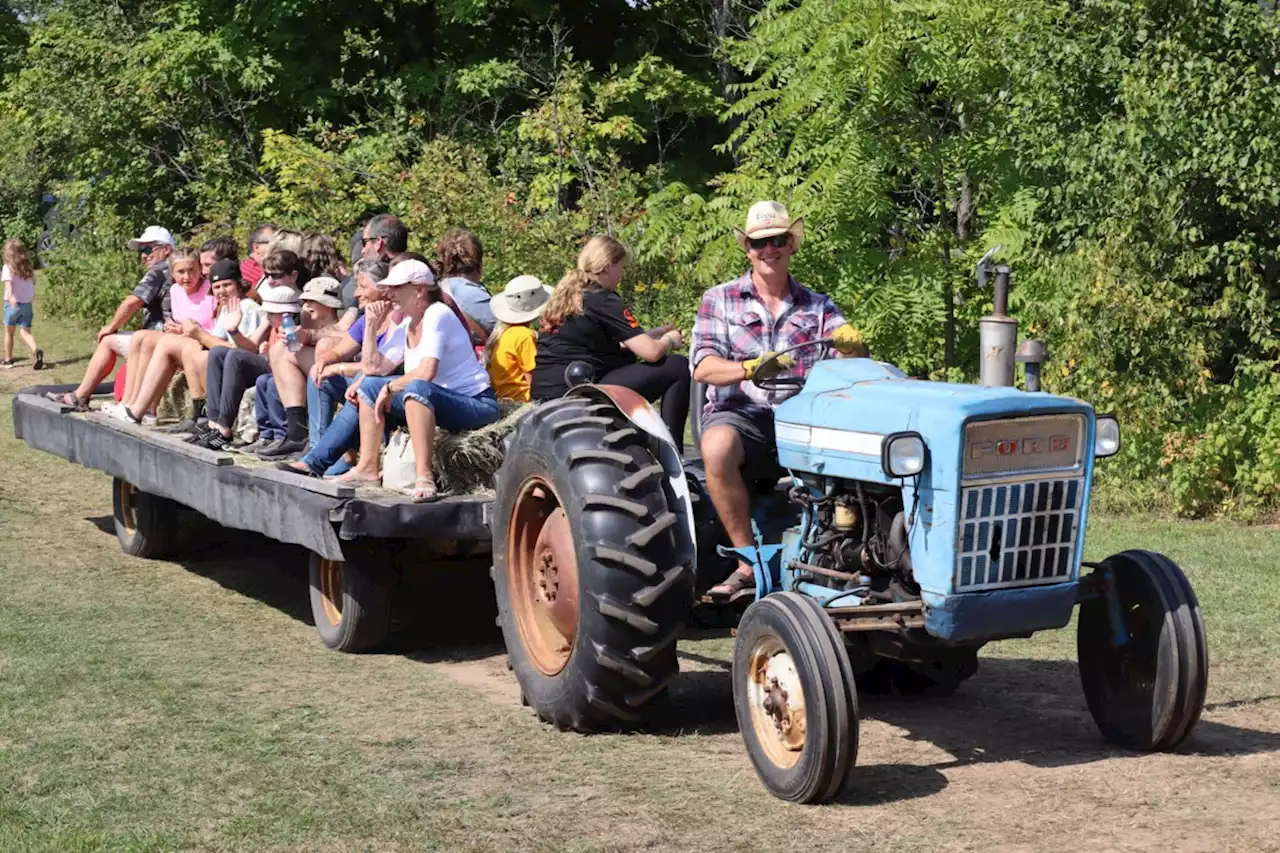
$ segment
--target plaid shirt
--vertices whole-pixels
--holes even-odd
[[[757,295],[750,273],[712,288],[705,293],[693,329],[690,361],[695,366],[707,356],[717,356],[735,362],[756,357],[767,351],[779,352],[805,342],[830,336],[835,329],[846,322],[842,312],[830,298],[804,287],[791,277],[789,302],[776,320]],[[768,412],[799,389],[767,392],[748,381],[734,385],[708,388],[705,412],[739,410],[748,415]],[[813,365],[827,355],[826,346],[811,346],[790,353],[797,365],[779,375],[803,377]]]

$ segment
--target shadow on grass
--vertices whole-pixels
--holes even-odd
[[[857,768],[840,803],[869,804],[928,795],[946,786],[941,770],[975,764],[1015,761],[1047,769],[1138,755],[1103,742],[1085,705],[1074,662],[983,657],[979,673],[950,698],[931,700],[859,695],[861,718],[880,721],[907,732],[910,739],[930,743],[951,757],[929,766],[889,764]],[[430,571],[411,571],[394,596],[400,625],[383,652],[427,663],[483,660],[503,653],[486,558],[433,564]],[[180,565],[235,592],[252,597],[306,624],[311,624],[306,551],[249,533],[222,529],[196,518]],[[737,730],[728,661],[681,649],[681,658],[704,667],[679,674],[645,731],[670,736],[730,734]],[[1280,751],[1280,734],[1203,720],[1175,754],[1196,757],[1230,757]],[[1261,704],[1278,698],[1270,695],[1215,703],[1209,710]],[[107,535],[115,534],[110,516],[87,519]]]
[[[858,694],[861,719],[878,721],[906,731],[909,739],[932,744],[952,757],[930,765],[877,765],[855,768],[846,789],[836,802],[852,805],[879,804],[931,794],[946,786],[943,770],[975,764],[1017,762],[1044,769],[1080,765],[1111,759],[1138,758],[1142,755],[1104,742],[1085,705],[1076,666],[1073,662],[983,658],[979,674],[946,699],[916,699]],[[722,669],[684,672],[670,685],[670,700],[645,731],[659,735],[723,734],[737,731],[728,662],[682,651],[680,657]],[[1172,754],[1190,757],[1231,757],[1280,751],[1280,734],[1202,719],[1187,740]],[[1232,707],[1271,700],[1266,696],[1213,706]]]
[[[308,578],[307,554],[303,549],[273,541],[257,534],[218,527],[195,513],[184,512],[181,522],[186,528],[182,553],[172,560],[192,573],[208,579],[231,591],[256,599],[300,621],[312,624],[307,590]],[[85,519],[105,534],[115,537],[114,518],[110,515]]]
[[[393,632],[385,644],[371,654],[398,654],[424,662],[479,660],[503,652],[501,634],[495,623],[496,611],[486,557],[478,559],[434,562],[429,566],[401,567],[402,580],[393,593]],[[195,513],[184,513],[182,523],[187,526],[183,551],[173,562],[232,591],[260,601],[307,625],[314,625],[309,598],[309,553],[303,548],[274,541],[259,534],[219,527]],[[115,537],[113,517],[109,515],[85,519],[106,534]]]

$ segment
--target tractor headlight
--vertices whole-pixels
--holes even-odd
[[[1095,457],[1100,458],[1108,457],[1117,453],[1121,446],[1120,428],[1116,417],[1111,415],[1096,417],[1095,432]]]
[[[887,476],[898,478],[916,476],[924,470],[926,456],[926,446],[923,438],[919,433],[912,431],[890,433],[883,440],[881,454],[882,467]]]

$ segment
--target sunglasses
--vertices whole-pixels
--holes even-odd
[[[381,238],[377,237],[362,237],[361,240],[362,246],[374,241],[375,241]]]
[[[141,246],[138,250],[141,255],[146,256],[150,255],[155,251],[157,247],[148,245],[150,246]]]
[[[265,274],[269,277],[273,279],[277,279],[286,277],[291,274],[292,271],[283,272],[275,271],[265,271]]]
[[[758,238],[752,238],[747,241],[751,249],[759,250],[769,246],[776,248],[781,248],[787,245],[791,241],[791,236],[788,232],[770,237]]]

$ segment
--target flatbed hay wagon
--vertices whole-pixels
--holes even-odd
[[[102,412],[76,413],[45,398],[44,392],[70,390],[47,385],[21,389],[12,402],[15,435],[31,447],[113,476],[113,519],[121,549],[142,558],[166,558],[182,553],[180,513],[191,510],[224,527],[255,532],[280,542],[301,546],[310,552],[310,601],[316,629],[326,647],[353,653],[378,646],[388,635],[396,586],[393,565],[429,566],[434,560],[471,560],[482,573],[490,563],[489,494],[450,496],[430,504],[415,504],[396,492],[290,475],[244,455],[199,449],[163,432],[114,420]],[[97,390],[109,394],[110,385]]]

